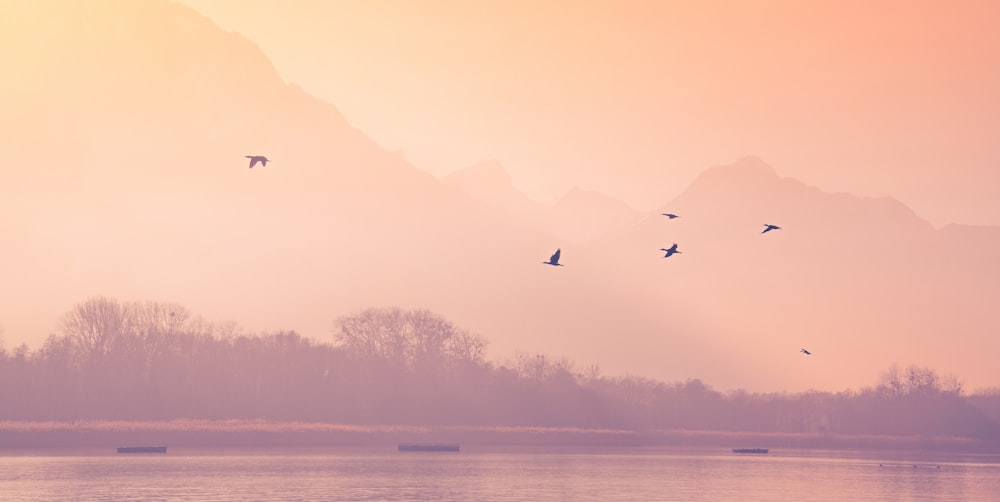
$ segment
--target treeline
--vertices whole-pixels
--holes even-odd
[[[372,309],[338,319],[331,343],[317,342],[291,331],[259,334],[245,333],[234,325],[218,325],[199,320],[181,305],[165,303],[125,303],[101,297],[84,301],[64,316],[60,330],[35,351],[23,345],[8,351],[0,346],[0,421],[150,420],[239,418],[360,424],[574,427],[640,430],[670,429],[751,432],[915,435],[940,435],[1000,440],[1000,391],[965,396],[956,378],[943,378],[925,367],[890,368],[875,386],[857,391],[758,394],[741,391],[722,393],[696,379],[671,384],[634,376],[606,377],[593,368],[577,372],[568,360],[521,353],[502,363],[486,360],[486,340],[426,310]]]

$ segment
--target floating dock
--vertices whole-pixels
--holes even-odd
[[[117,453],[167,453],[167,446],[130,446],[128,447],[117,447]]]
[[[400,443],[398,446],[398,451],[403,452],[458,452],[460,449],[460,445],[456,443]]]

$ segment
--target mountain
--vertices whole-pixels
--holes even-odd
[[[526,216],[537,211],[536,206],[540,206],[515,188],[509,175],[500,162],[493,160],[473,165],[457,171],[442,178],[444,182],[457,187],[477,199],[487,204],[521,216]]]
[[[4,2],[4,59],[13,78],[4,80],[0,105],[13,112],[0,117],[5,159],[18,169],[4,169],[0,200],[5,234],[15,237],[5,251],[4,277],[15,277],[20,288],[3,292],[3,319],[11,339],[16,329],[46,332],[54,328],[58,315],[91,294],[179,301],[212,318],[234,319],[256,328],[293,328],[327,338],[334,316],[376,303],[418,303],[446,307],[460,293],[436,286],[460,276],[470,281],[482,278],[475,262],[499,263],[543,255],[551,246],[549,238],[496,217],[469,197],[416,169],[351,126],[335,108],[282,81],[262,53],[242,35],[225,32],[189,8],[168,1],[146,0],[133,2]],[[245,154],[270,156],[268,167],[249,169]],[[469,252],[496,238],[500,243]]]
[[[871,383],[892,362],[924,364],[986,386],[998,381],[992,360],[998,323],[991,301],[998,296],[997,229],[930,226],[897,201],[832,194],[779,175],[753,157],[707,170],[681,196],[643,217],[599,194],[576,190],[552,207],[525,205],[498,166],[485,166],[478,175],[442,181],[418,170],[353,127],[335,107],[284,81],[250,39],[224,31],[193,10],[165,0],[0,2],[0,51],[5,73],[0,85],[0,144],[5,164],[0,173],[0,234],[2,238],[0,317],[6,343],[40,345],[72,305],[98,293],[120,300],[175,301],[213,321],[235,320],[251,330],[291,329],[327,341],[335,318],[371,306],[425,307],[490,339],[490,357],[501,362],[516,350],[568,357],[580,366],[598,363],[609,375],[636,374],[671,381],[697,377],[714,386],[771,390],[842,389]],[[247,155],[267,155],[273,162],[250,170]],[[664,260],[658,249],[675,242],[683,253]],[[559,247],[565,268],[541,265]],[[763,223],[779,224],[783,230],[760,235]],[[674,221],[658,216],[667,210],[683,215]],[[804,345],[814,352],[807,359],[797,352]]]
[[[810,381],[823,388],[846,388],[845,375],[868,374],[870,384],[892,363],[926,365],[964,377],[978,385],[994,385],[998,376],[988,355],[1000,346],[993,334],[1000,328],[1000,318],[991,304],[1000,292],[1000,270],[995,261],[1000,244],[1000,229],[952,226],[937,230],[897,200],[828,193],[794,179],[782,178],[761,160],[753,157],[706,170],[684,193],[659,210],[682,215],[675,221],[653,215],[604,239],[604,244],[623,253],[643,248],[649,256],[621,272],[641,278],[658,259],[662,268],[670,268],[670,282],[661,283],[661,295],[685,298],[690,311],[701,313],[713,336],[726,341],[728,350],[753,358],[757,378],[770,381],[769,387],[780,388],[797,381]],[[664,261],[655,250],[677,242],[683,253]],[[806,360],[795,357],[800,347],[807,347],[815,354]],[[761,234],[765,223],[780,225],[782,230]]]
[[[535,202],[516,189],[512,183],[509,175],[498,161],[490,161],[467,167],[442,178],[447,183],[458,188],[478,200],[499,211],[513,216],[532,226],[543,230],[564,242],[584,243],[604,234],[616,227],[638,219],[642,214],[622,202],[598,192],[574,188],[552,205]]]
[[[589,241],[606,233],[616,227],[628,224],[638,219],[642,214],[624,203],[599,192],[574,187],[555,204],[550,213],[549,219],[552,232],[556,235],[579,241]]]
[[[509,175],[500,163],[496,160],[483,162],[461,169],[441,178],[442,182],[463,192],[498,213],[511,216],[539,229],[547,229],[547,207],[530,199],[515,188]]]
[[[282,80],[260,50],[242,35],[224,32],[199,13],[170,1],[3,2],[0,17],[6,78],[0,81],[0,138],[7,167],[0,174],[0,233],[8,238],[0,268],[0,318],[8,345],[40,345],[48,333],[59,330],[59,316],[94,294],[125,300],[175,301],[214,322],[236,321],[251,330],[291,329],[327,341],[336,318],[372,306],[428,308],[489,338],[491,357],[501,361],[517,350],[567,356],[584,364],[600,363],[610,344],[619,355],[610,372],[647,371],[655,361],[631,365],[630,352],[655,353],[644,339],[625,347],[617,331],[645,333],[661,330],[664,323],[649,324],[641,306],[632,304],[614,276],[600,270],[600,257],[494,208],[408,164],[402,156],[383,149],[348,122],[335,107]],[[540,264],[561,246],[566,267],[553,268]],[[250,169],[246,155],[267,155],[269,165]],[[694,365],[675,368],[678,376],[697,371]]]

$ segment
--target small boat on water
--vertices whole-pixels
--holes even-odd
[[[733,453],[744,454],[767,454],[769,451],[769,449],[763,448],[733,448],[732,451]]]
[[[460,445],[456,443],[400,443],[398,446],[398,451],[403,452],[458,452],[460,449]]]
[[[167,453],[167,446],[131,446],[129,447],[117,447],[117,453]]]

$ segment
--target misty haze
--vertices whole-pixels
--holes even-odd
[[[0,5],[0,237],[0,451],[166,445],[175,448],[378,447],[403,443],[462,444],[462,456],[479,448],[708,448],[728,454],[739,446],[788,451],[826,450],[986,456],[1000,454],[1000,309],[1000,176],[995,131],[1000,130],[1000,74],[995,67],[1000,38],[984,20],[998,14],[996,5],[923,6],[902,22],[886,7],[796,5],[785,10],[723,2],[701,9],[681,3],[583,2],[566,12],[556,4],[427,3],[192,0],[11,0]],[[983,37],[931,37],[933,22]],[[15,486],[26,499],[60,497],[29,483]],[[494,498],[489,490],[404,498]]]

